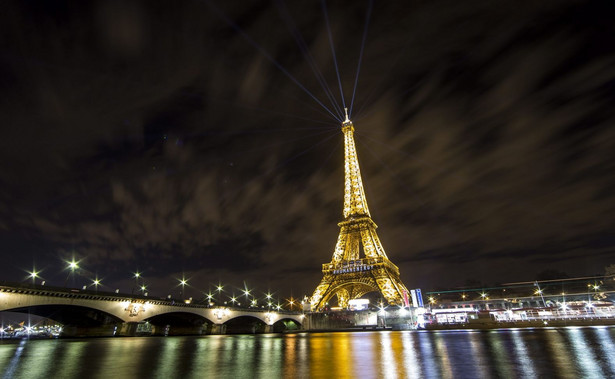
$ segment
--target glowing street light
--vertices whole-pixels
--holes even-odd
[[[266,296],[267,304],[270,309],[272,306],[272,294],[269,292],[265,294]]]
[[[95,290],[97,291],[98,290],[98,286],[101,285],[101,280],[97,277],[92,281],[92,285],[95,286]]]
[[[291,298],[287,299],[288,304],[291,311],[293,310],[293,307],[295,303],[295,299],[291,296]]]
[[[67,262],[68,264],[68,268],[72,271],[73,271],[79,268],[78,264],[79,263],[75,261],[74,258],[69,262]]]
[[[142,291],[142,295],[145,295],[145,291],[147,290],[147,286],[143,284],[142,286],[141,284],[140,290]]]
[[[31,272],[28,272],[28,278],[31,278],[32,280],[32,284],[35,284],[35,280],[40,277],[38,275],[40,271],[36,271],[34,268]]]

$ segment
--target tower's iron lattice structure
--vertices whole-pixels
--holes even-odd
[[[384,250],[376,232],[377,225],[371,219],[362,182],[353,134],[355,129],[347,114],[342,126],[342,131],[344,135],[345,155],[345,187],[344,196],[343,221],[338,224],[340,231],[331,262],[322,266],[323,278],[315,290],[310,300],[312,310],[322,309],[335,295],[339,306],[347,308],[349,300],[359,298],[369,292],[379,291],[389,304],[396,305],[408,305],[408,290],[400,279],[398,267],[389,260]]]

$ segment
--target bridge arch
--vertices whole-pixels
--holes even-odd
[[[213,322],[206,317],[203,313],[191,312],[183,310],[160,313],[147,318],[144,321],[152,325],[152,334],[157,335],[175,335],[198,334],[205,334],[210,332]]]
[[[67,304],[34,304],[21,307],[4,309],[4,311],[23,313],[27,313],[53,320],[63,325],[68,325],[84,327],[89,327],[116,324],[120,324],[124,321],[119,317],[99,308],[86,306]]]
[[[275,322],[273,325],[272,331],[276,333],[280,333],[286,331],[299,330],[301,327],[301,323],[296,320],[292,318],[282,318]]]
[[[268,331],[267,328],[268,324],[262,319],[254,315],[238,315],[227,320],[224,324],[226,327],[226,334],[249,334],[264,333]]]

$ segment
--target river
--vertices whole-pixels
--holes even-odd
[[[13,340],[0,341],[0,372],[4,378],[214,378],[404,378],[615,378],[615,327],[565,327],[559,328],[516,329],[482,331],[464,330],[434,331],[400,331],[235,335],[187,337],[125,337],[82,339]]]

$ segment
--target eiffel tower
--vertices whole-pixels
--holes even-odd
[[[343,219],[339,224],[340,232],[331,262],[322,265],[323,278],[315,290],[310,300],[312,310],[319,310],[326,306],[332,297],[337,296],[338,306],[347,308],[349,300],[359,298],[369,292],[379,291],[388,303],[392,305],[408,305],[408,291],[400,279],[398,267],[389,260],[376,233],[377,226],[372,220],[368,207],[362,182],[353,134],[354,130],[353,123],[349,120],[346,108],[346,118],[342,125],[342,131],[344,135],[345,153],[345,183]]]

